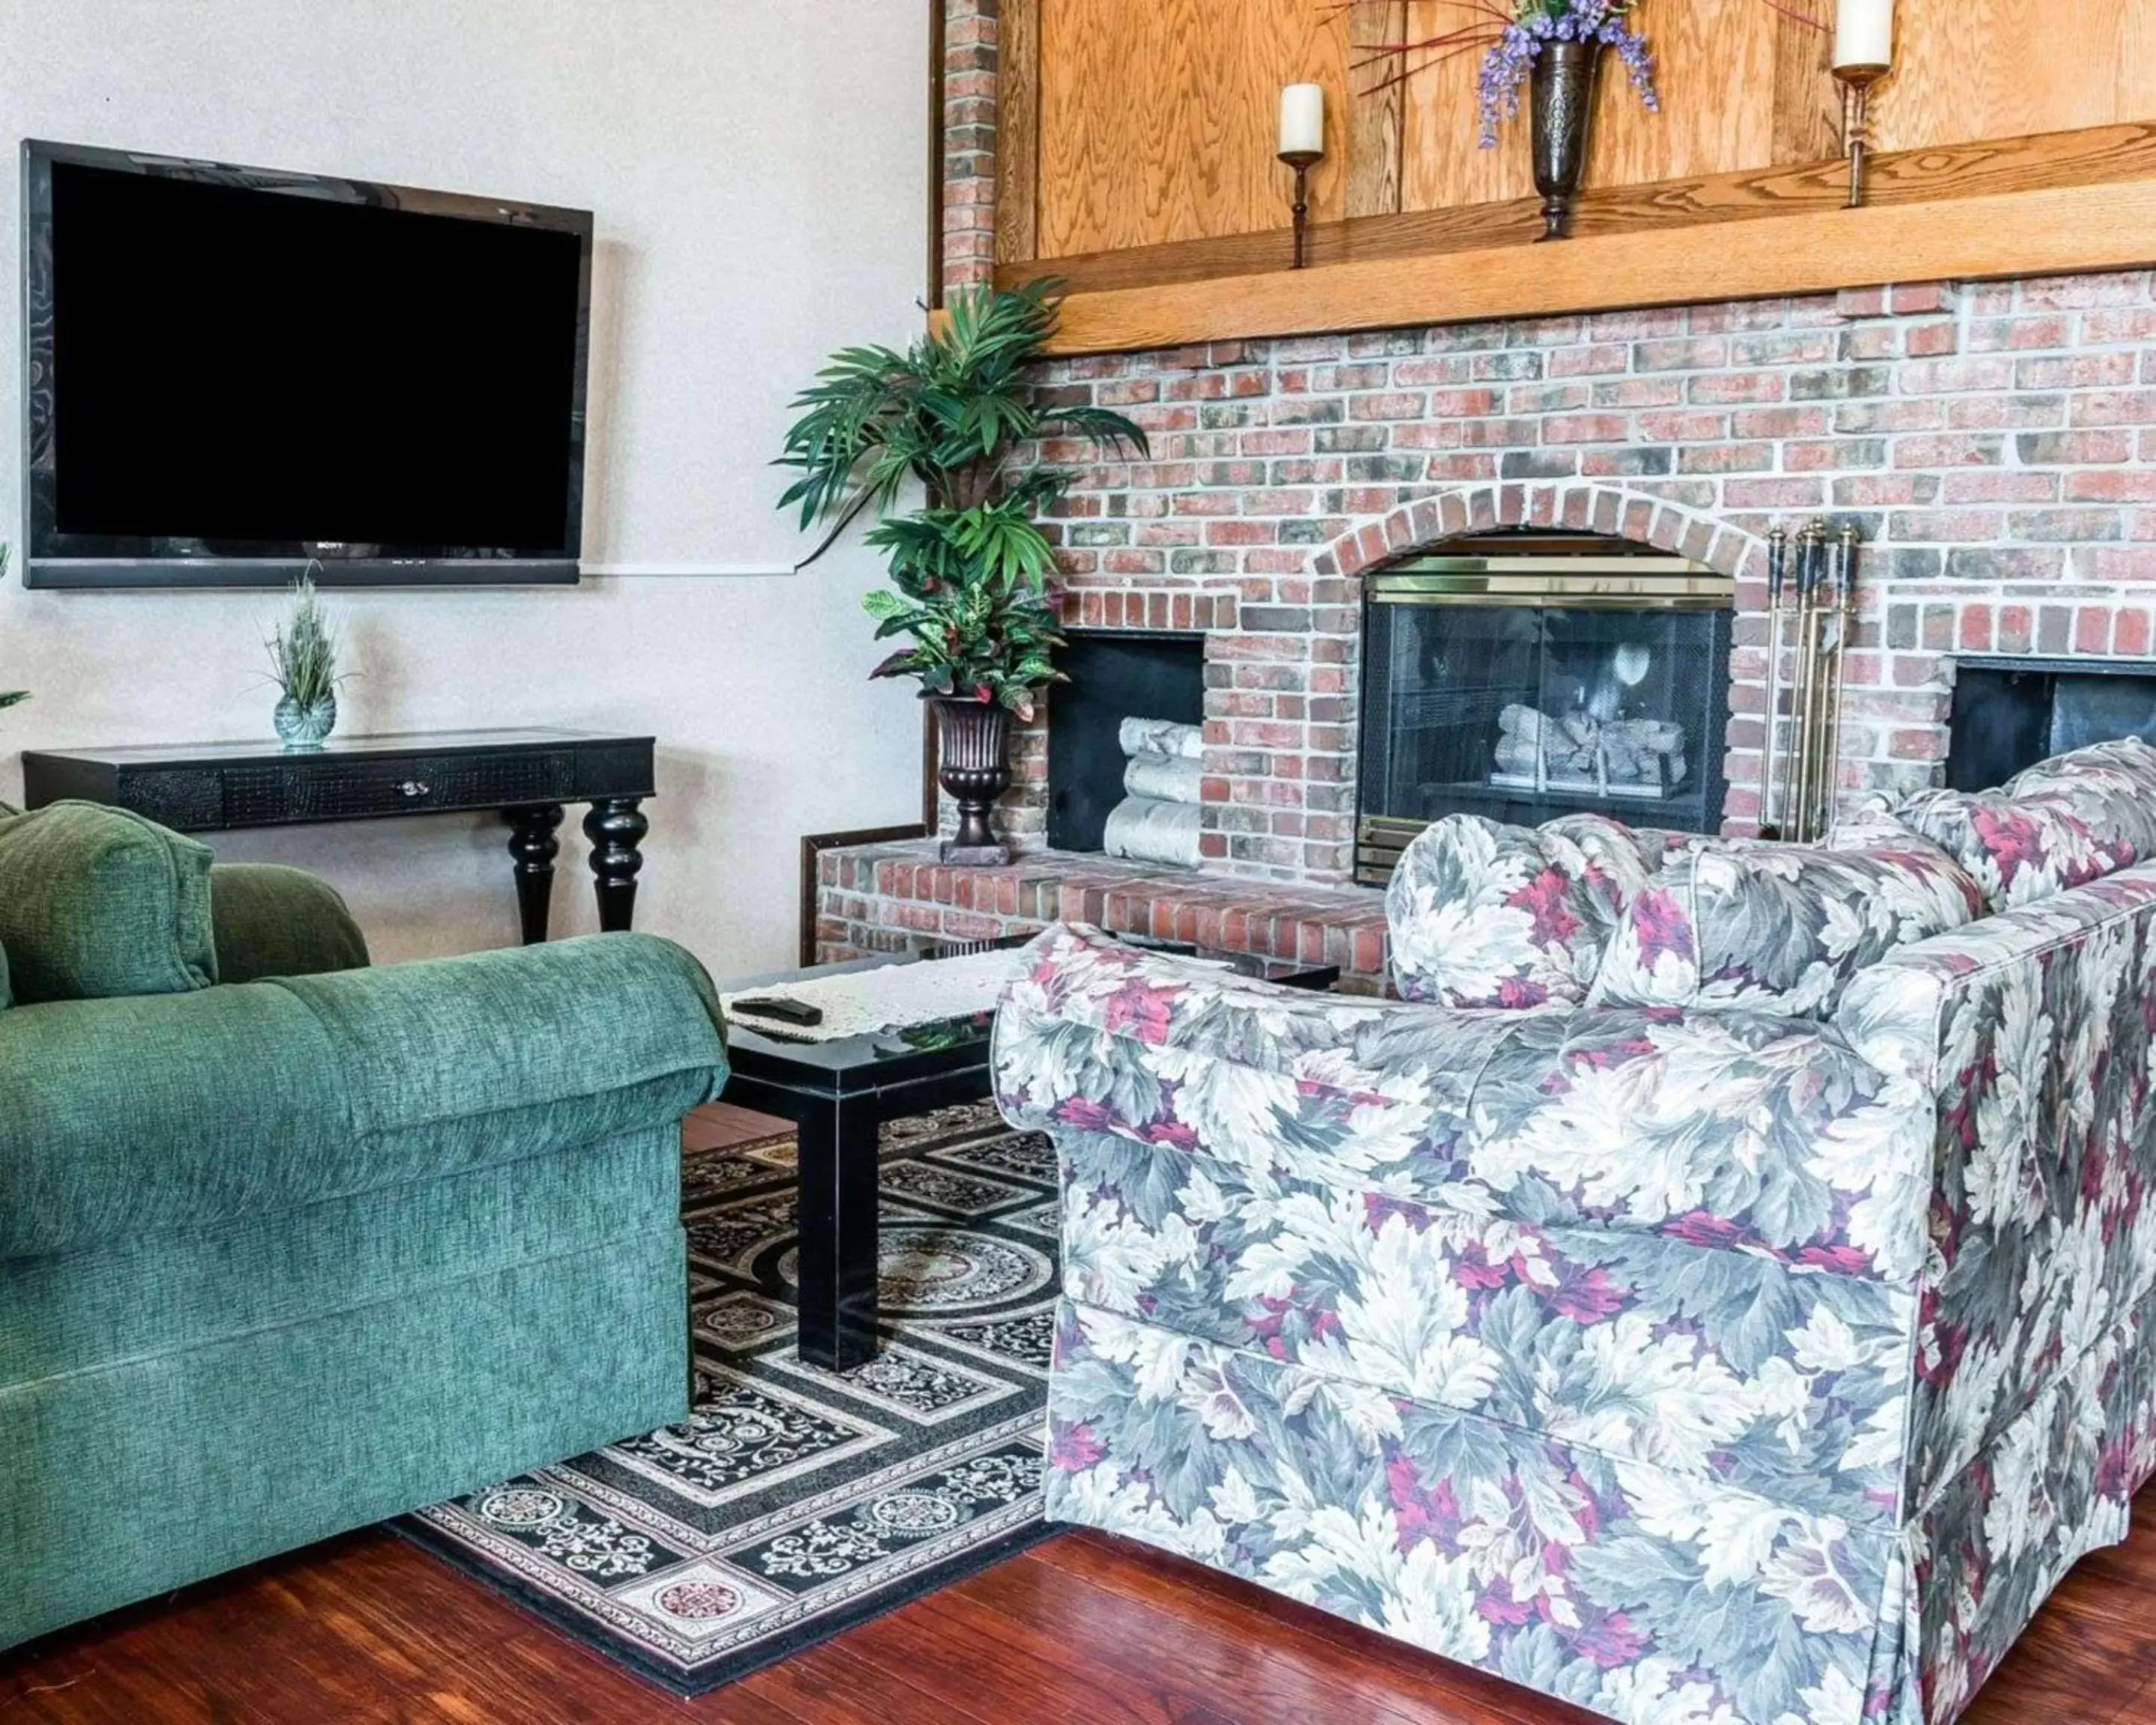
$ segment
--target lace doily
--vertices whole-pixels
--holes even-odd
[[[820,1041],[914,1026],[993,1009],[1005,987],[1023,971],[1023,949],[1008,948],[744,988],[720,996],[726,1014],[747,1027],[793,1040]],[[806,1026],[739,1010],[737,1002],[777,997],[814,1006],[824,1014],[821,1023]]]

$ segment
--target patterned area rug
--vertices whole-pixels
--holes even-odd
[[[794,1197],[792,1140],[692,1158],[684,1176],[699,1372],[691,1420],[405,1517],[397,1529],[632,1670],[685,1697],[701,1693],[990,1563],[1044,1536],[1040,1497],[1046,1373],[1058,1282],[1055,1153],[1045,1137],[1013,1133],[986,1104],[952,1109],[886,1127],[881,1151],[881,1295],[886,1343],[877,1360],[841,1375],[803,1364],[794,1354]]]

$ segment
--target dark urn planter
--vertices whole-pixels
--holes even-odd
[[[1550,42],[1544,44],[1532,65],[1530,88],[1534,181],[1543,200],[1543,242],[1568,238],[1573,202],[1580,188],[1585,168],[1589,130],[1604,46],[1597,42]]]
[[[958,805],[959,824],[954,836],[942,849],[945,861],[993,864],[1008,860],[1008,852],[998,842],[989,822],[993,805],[1013,781],[1008,761],[1011,711],[999,702],[929,696],[936,714],[938,732],[938,783]]]

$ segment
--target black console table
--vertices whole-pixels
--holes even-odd
[[[99,802],[136,812],[176,830],[192,833],[498,809],[513,829],[510,843],[525,942],[545,940],[563,804],[589,803],[584,822],[602,929],[613,932],[630,927],[646,821],[639,803],[654,792],[654,739],[535,728],[333,738],[317,749],[295,752],[259,743],[220,743],[24,753],[26,799],[32,809],[65,798]]]

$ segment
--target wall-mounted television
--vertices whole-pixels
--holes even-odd
[[[574,583],[579,572],[592,226],[589,213],[348,180],[31,141],[24,145],[26,584],[37,587],[279,586],[306,570],[325,585]]]

